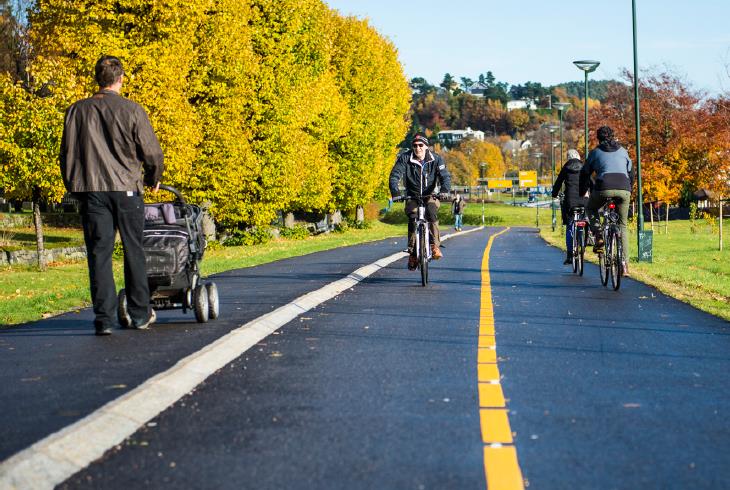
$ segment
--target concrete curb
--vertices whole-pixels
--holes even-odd
[[[364,279],[407,255],[402,251],[357,269],[346,277],[299,297],[292,302],[237,328],[198,351],[182,359],[169,369],[149,379],[123,396],[111,401],[82,419],[43,439],[0,463],[0,489],[51,489],[103,456],[105,452],[121,443],[141,427],[194,389],[207,378],[281,327],[305,312],[351,288]],[[485,227],[479,227],[442,237],[442,241],[481,230]]]

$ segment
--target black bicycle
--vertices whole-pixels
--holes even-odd
[[[431,235],[426,216],[426,201],[430,196],[439,197],[435,194],[429,194],[420,196],[403,196],[392,198],[393,202],[412,200],[418,201],[417,214],[415,221],[415,245],[414,250],[410,252],[417,257],[418,263],[418,267],[421,273],[421,281],[424,288],[428,283],[428,265],[432,257],[431,246]]]
[[[584,270],[584,257],[589,231],[588,221],[585,215],[585,206],[576,206],[570,209],[573,215],[571,224],[572,244],[572,264],[573,272],[582,277]]]
[[[604,239],[604,248],[603,252],[599,253],[599,267],[602,285],[606,286],[610,277],[613,289],[616,291],[620,288],[621,278],[623,274],[624,252],[622,244],[622,234],[619,225],[619,216],[614,198],[608,198],[603,207],[600,216],[601,223],[599,232],[601,233]]]

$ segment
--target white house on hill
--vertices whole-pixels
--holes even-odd
[[[467,126],[466,130],[444,130],[439,132],[437,136],[440,144],[447,147],[453,146],[465,139],[475,139],[480,141],[484,141],[484,131],[474,130]]]

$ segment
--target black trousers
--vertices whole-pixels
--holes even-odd
[[[150,316],[150,294],[145,269],[145,259],[142,243],[144,223],[144,205],[142,197],[137,193],[117,192],[90,192],[76,194],[81,203],[81,215],[87,252],[92,302],[95,315],[95,327],[111,326],[115,324],[117,305],[117,296],[112,267],[112,259],[116,231],[119,231],[124,250],[124,273],[128,310],[134,324],[144,323]]]

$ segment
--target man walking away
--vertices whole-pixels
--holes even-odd
[[[116,316],[117,300],[112,267],[112,258],[116,229],[120,234],[124,251],[124,267],[125,287],[131,326],[138,329],[147,329],[156,319],[156,314],[150,307],[150,296],[145,269],[145,259],[142,243],[144,219],[143,184],[158,189],[164,168],[162,151],[144,108],[120,95],[124,74],[121,60],[112,56],[104,56],[96,63],[95,78],[100,88],[92,97],[74,103],[66,111],[60,155],[61,173],[66,187],[80,202],[89,271],[91,296],[95,315],[94,325],[96,335],[109,335]]]

